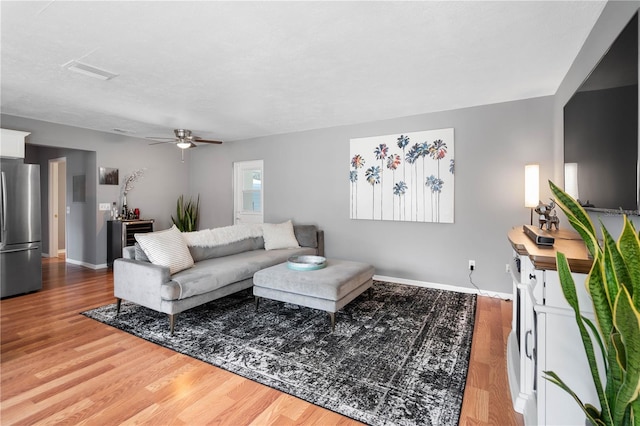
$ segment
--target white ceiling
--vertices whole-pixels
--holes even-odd
[[[17,2],[1,1],[1,113],[110,132],[115,128],[131,130],[136,137],[171,136],[173,127],[188,128],[201,137],[229,141],[267,135],[364,122],[554,94],[606,3],[602,1],[394,2],[169,2],[139,1],[105,2],[73,1]],[[102,81],[69,71],[60,66],[74,59],[120,74],[114,80]]]

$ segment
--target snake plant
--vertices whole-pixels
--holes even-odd
[[[189,232],[196,231],[197,229],[199,214],[199,195],[195,204],[190,198],[186,203],[182,194],[177,200],[176,217],[171,216],[172,221],[181,232]]]
[[[623,229],[616,243],[605,227],[601,225],[603,241],[599,242],[592,221],[580,204],[551,182],[549,183],[557,204],[563,210],[574,229],[580,234],[593,258],[593,264],[585,282],[592,301],[596,319],[596,324],[581,314],[574,281],[565,255],[557,252],[556,262],[563,294],[574,312],[598,398],[599,407],[582,401],[555,372],[545,370],[546,379],[557,385],[570,394],[579,405],[592,425],[640,425],[640,288],[640,239],[638,233],[625,214],[623,218]],[[605,381],[602,382],[597,360],[598,356],[602,357]]]

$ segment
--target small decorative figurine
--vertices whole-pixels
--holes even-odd
[[[547,222],[547,229],[551,231],[554,225],[556,230],[559,230],[559,219],[557,215],[556,214],[556,210],[554,209],[549,217],[549,219]]]
[[[554,225],[557,231],[559,228],[559,220],[554,209],[555,207],[555,203],[553,199],[550,199],[550,204],[544,204],[541,200],[535,210],[536,213],[539,214],[539,228],[542,229],[546,225],[546,230],[551,230]]]

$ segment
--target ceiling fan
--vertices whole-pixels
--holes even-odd
[[[174,129],[175,137],[170,138],[156,137],[147,137],[147,139],[158,140],[158,142],[152,143],[152,145],[163,143],[171,143],[182,149],[192,148],[198,146],[194,143],[203,143],[222,144],[222,141],[213,140],[209,140],[203,139],[197,136],[192,135],[192,131],[185,129]]]

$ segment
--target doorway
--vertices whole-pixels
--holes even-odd
[[[234,224],[247,223],[263,223],[264,214],[263,203],[264,183],[263,160],[234,162]]]
[[[66,157],[63,157],[49,160],[49,198],[48,202],[49,242],[49,257],[57,257],[62,255],[66,255],[66,217],[67,213],[66,200],[67,196],[66,192]]]

